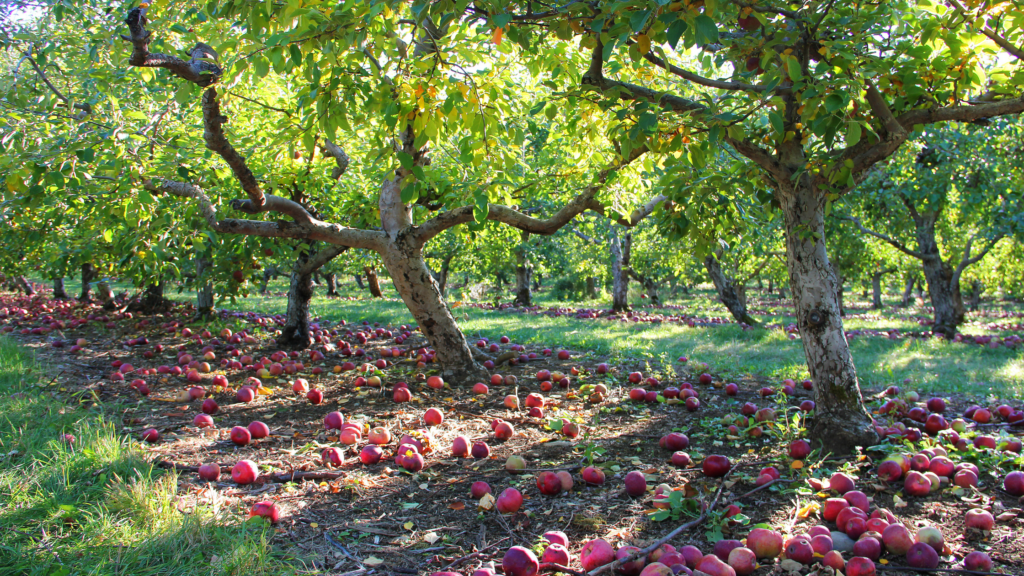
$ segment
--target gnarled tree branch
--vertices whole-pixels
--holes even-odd
[[[902,252],[912,257],[919,259],[926,257],[921,253],[910,249],[897,240],[887,235],[876,232],[865,227],[858,218],[852,217],[842,217],[842,219],[851,221],[857,226],[860,231],[864,233],[879,239],[891,245]]]
[[[25,58],[29,61],[33,68],[48,88],[66,105],[71,105],[70,100],[52,84],[42,69],[32,57],[30,54],[24,54]],[[87,103],[75,103],[72,108],[79,110],[84,113],[82,117],[92,113],[92,107]]]
[[[199,42],[190,52],[190,60],[186,61],[175,56],[148,52],[152,36],[145,28],[147,23],[146,14],[147,8],[134,8],[129,12],[125,22],[129,26],[130,36],[124,38],[132,43],[133,50],[128,63],[137,67],[155,67],[167,69],[176,76],[203,87],[209,86],[219,80],[222,71],[216,63],[218,55],[209,45]]]
[[[332,178],[337,181],[347,170],[350,163],[350,158],[347,154],[341,147],[326,139],[321,147],[325,155],[334,158],[337,165],[332,171]]]
[[[207,148],[221,156],[229,166],[249,198],[249,204],[244,208],[238,208],[249,213],[256,213],[264,210],[267,200],[254,175],[247,165],[244,159],[233,147],[228,141],[224,133],[223,124],[228,123],[228,118],[222,114],[216,88],[210,87],[204,93],[202,99],[202,106],[204,122],[204,138]]]

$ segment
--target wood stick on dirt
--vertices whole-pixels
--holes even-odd
[[[722,477],[719,487],[711,504],[702,510],[701,514],[695,519],[681,525],[653,543],[649,546],[634,553],[626,557],[596,568],[589,573],[589,576],[596,576],[603,573],[618,569],[621,565],[631,562],[641,557],[645,557],[650,553],[679,534],[700,524],[706,519],[708,512],[715,509],[722,493],[727,479],[735,469],[734,466],[726,475]]]

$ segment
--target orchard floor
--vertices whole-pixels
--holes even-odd
[[[817,508],[830,493],[807,480],[826,479],[836,470],[857,478],[857,488],[913,529],[931,523],[942,528],[946,542],[941,567],[954,568],[968,551],[985,550],[994,558],[998,571],[1024,574],[1022,504],[1002,489],[1001,476],[1022,466],[1020,456],[980,450],[951,451],[951,459],[973,462],[981,469],[980,490],[945,487],[926,497],[907,496],[900,481],[889,486],[873,472],[888,452],[912,450],[894,440],[848,460],[813,454],[794,469],[785,449],[804,423],[795,406],[806,398],[779,395],[782,378],[803,378],[799,339],[790,340],[783,330],[741,330],[737,325],[690,327],[679,323],[613,322],[455,307],[470,340],[506,336],[542,358],[494,371],[517,377],[517,386],[494,385],[488,394],[475,397],[467,388],[430,389],[417,376],[431,371],[404,357],[383,371],[384,389],[354,386],[358,372],[333,373],[333,367],[352,359],[329,353],[322,362],[304,353],[302,375],[325,393],[325,402],[313,406],[289,385],[297,375],[263,380],[266,389],[253,403],[238,402],[233,390],[253,373],[216,367],[201,383],[220,405],[212,430],[192,426],[200,404],[186,400],[189,385],[182,376],[138,375],[138,370],[177,363],[174,351],[183,344],[197,358],[202,347],[161,325],[188,321],[187,313],[99,322],[42,335],[8,335],[0,354],[0,383],[6,419],[0,424],[0,573],[425,574],[459,561],[454,570],[465,573],[491,559],[498,564],[509,545],[536,546],[539,536],[550,529],[568,533],[574,557],[588,538],[643,547],[694,516],[721,488],[720,504],[735,504],[742,510],[730,523],[719,506],[699,525],[669,542],[677,547],[692,543],[708,553],[717,538],[743,538],[754,524],[766,524],[788,536],[821,522]],[[954,415],[972,404],[1020,406],[1022,359],[1020,350],[874,336],[852,339],[857,365],[871,410],[878,410],[885,386],[942,394]],[[330,329],[356,329],[364,321],[395,329],[410,320],[398,301],[314,299],[314,314]],[[323,429],[324,414],[340,410],[347,419],[391,431],[392,440],[380,464],[362,465],[355,447]],[[702,405],[692,413],[679,404],[629,402],[626,375],[634,370],[660,379],[659,389],[692,382]],[[705,477],[698,467],[674,468],[658,439],[679,430],[688,436],[693,460],[721,453],[737,466],[725,482]],[[652,494],[636,499],[624,495],[622,478],[632,469],[646,473],[649,487],[664,483],[684,490],[689,502],[668,511],[669,518],[655,522]],[[446,420],[420,439],[427,439],[424,468],[413,475],[396,466],[391,456],[401,435],[426,430],[422,417],[428,407],[442,408]],[[502,406],[505,395],[539,392],[538,369],[578,373],[568,389],[545,393],[544,418]],[[510,516],[479,510],[469,485],[486,480],[496,496],[511,486],[525,494],[522,510]],[[777,418],[762,425],[763,436],[729,435],[722,417],[738,415],[741,404],[775,408]],[[272,332],[233,316],[191,329],[249,331],[258,341],[239,348],[255,357],[271,356]],[[851,317],[847,329],[921,329],[907,312]],[[534,482],[538,469],[569,469],[576,486],[559,496],[541,496]],[[460,434],[490,444],[490,457],[479,460],[451,458],[451,440]],[[267,422],[272,435],[239,448],[228,438],[231,427]],[[261,500],[276,502],[282,520],[272,527],[243,521],[252,504]],[[967,510],[982,506],[999,518],[990,534],[964,530]],[[152,393],[143,398],[127,381],[111,381],[114,359],[131,363],[137,372],[126,377],[144,379]],[[262,315],[283,312],[283,297],[249,297],[234,304]],[[258,462],[261,476],[253,485],[229,481],[231,467],[242,458]],[[767,465],[793,480],[754,492],[756,475]],[[592,464],[605,470],[609,479],[602,487],[583,486],[579,468]],[[215,461],[225,470],[219,483],[199,481],[194,466]],[[495,441],[488,422],[500,417],[516,426],[513,439]],[[328,446],[346,450],[346,464],[324,468],[319,453]],[[553,419],[571,420],[583,429],[573,440],[552,429]],[[362,346],[375,361],[394,338],[372,337]],[[529,472],[510,476],[503,463],[513,453],[525,457]],[[394,382],[408,381],[413,402],[395,403],[390,392]],[[694,298],[692,316],[712,316],[709,299]],[[157,428],[162,438],[154,445],[137,441],[144,429]],[[609,395],[600,402],[589,402],[590,387],[604,383]],[[767,324],[785,324],[784,304],[764,316]],[[570,350],[568,361],[542,356],[541,349]],[[37,309],[19,328],[40,326],[45,312]],[[215,390],[213,375],[225,374],[233,389]],[[978,432],[1008,438],[1009,427],[978,428]],[[415,334],[400,347],[410,351],[424,344]],[[734,398],[721,389],[726,382],[737,382],[740,392]],[[755,574],[775,573],[783,568],[771,560]],[[904,559],[883,556],[887,573]],[[84,337],[83,351],[69,354],[69,344]],[[72,315],[103,314],[99,309],[69,309]],[[713,384],[698,385],[701,372],[712,375]],[[125,346],[127,340],[146,336],[148,343]],[[613,367],[608,375],[597,375],[598,363]],[[759,389],[769,387],[777,393],[763,399]],[[979,317],[978,328],[1000,321]],[[227,350],[214,346],[218,362]]]

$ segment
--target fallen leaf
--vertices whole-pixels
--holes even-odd
[[[408,521],[402,525],[407,530],[412,530],[414,526],[414,524],[412,521]]]
[[[449,509],[456,510],[462,510],[466,507],[465,506],[464,502],[460,501],[455,501],[451,503],[450,503],[448,507]]]
[[[495,500],[494,496],[488,493],[483,496],[479,501],[478,506],[479,510],[484,511],[488,511],[494,508]]]
[[[366,558],[363,562],[364,565],[372,567],[377,567],[384,563],[384,560],[378,558],[373,556]]]
[[[799,518],[804,519],[808,518],[810,515],[816,512],[820,509],[820,505],[818,503],[812,502],[803,507],[798,510],[797,515]]]
[[[429,532],[423,536],[423,540],[429,544],[433,544],[437,542],[441,537],[434,532]]]

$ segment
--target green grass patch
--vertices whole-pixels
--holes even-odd
[[[452,310],[470,342],[484,336],[494,339],[506,334],[515,343],[549,346],[587,353],[591,359],[642,366],[679,366],[675,359],[686,355],[692,363],[706,362],[714,372],[728,378],[754,377],[803,379],[809,376],[801,340],[790,340],[781,329],[742,330],[738,325],[729,324],[713,327],[690,327],[676,323],[651,324],[532,315],[464,306]],[[862,386],[878,389],[911,377],[914,389],[922,393],[961,393],[1007,397],[1024,394],[1024,351],[948,342],[937,339],[928,340],[857,336],[849,342]],[[395,325],[414,322],[403,302],[397,298],[348,300],[328,299],[317,294],[311,302],[311,315],[325,320],[355,322],[369,321]],[[907,319],[881,314],[874,318],[855,318],[845,321],[846,329],[923,329]],[[287,305],[285,296],[253,296],[238,300],[232,309],[270,314],[283,314]],[[725,310],[705,293],[690,296],[685,313],[692,315],[725,316]],[[542,306],[600,307],[601,303],[566,303],[551,301],[539,297]],[[763,318],[765,324],[788,325],[794,318],[780,314]],[[285,290],[281,285],[272,285],[272,290]]]
[[[179,512],[176,475],[152,468],[144,452],[101,412],[67,404],[55,398],[39,384],[41,375],[31,356],[8,339],[0,339],[0,574],[52,576],[78,574],[172,575],[208,574],[212,575],[295,574],[297,568],[271,544],[272,529],[258,522],[240,522],[234,511],[197,508]],[[76,436],[73,444],[63,441],[65,432]]]

